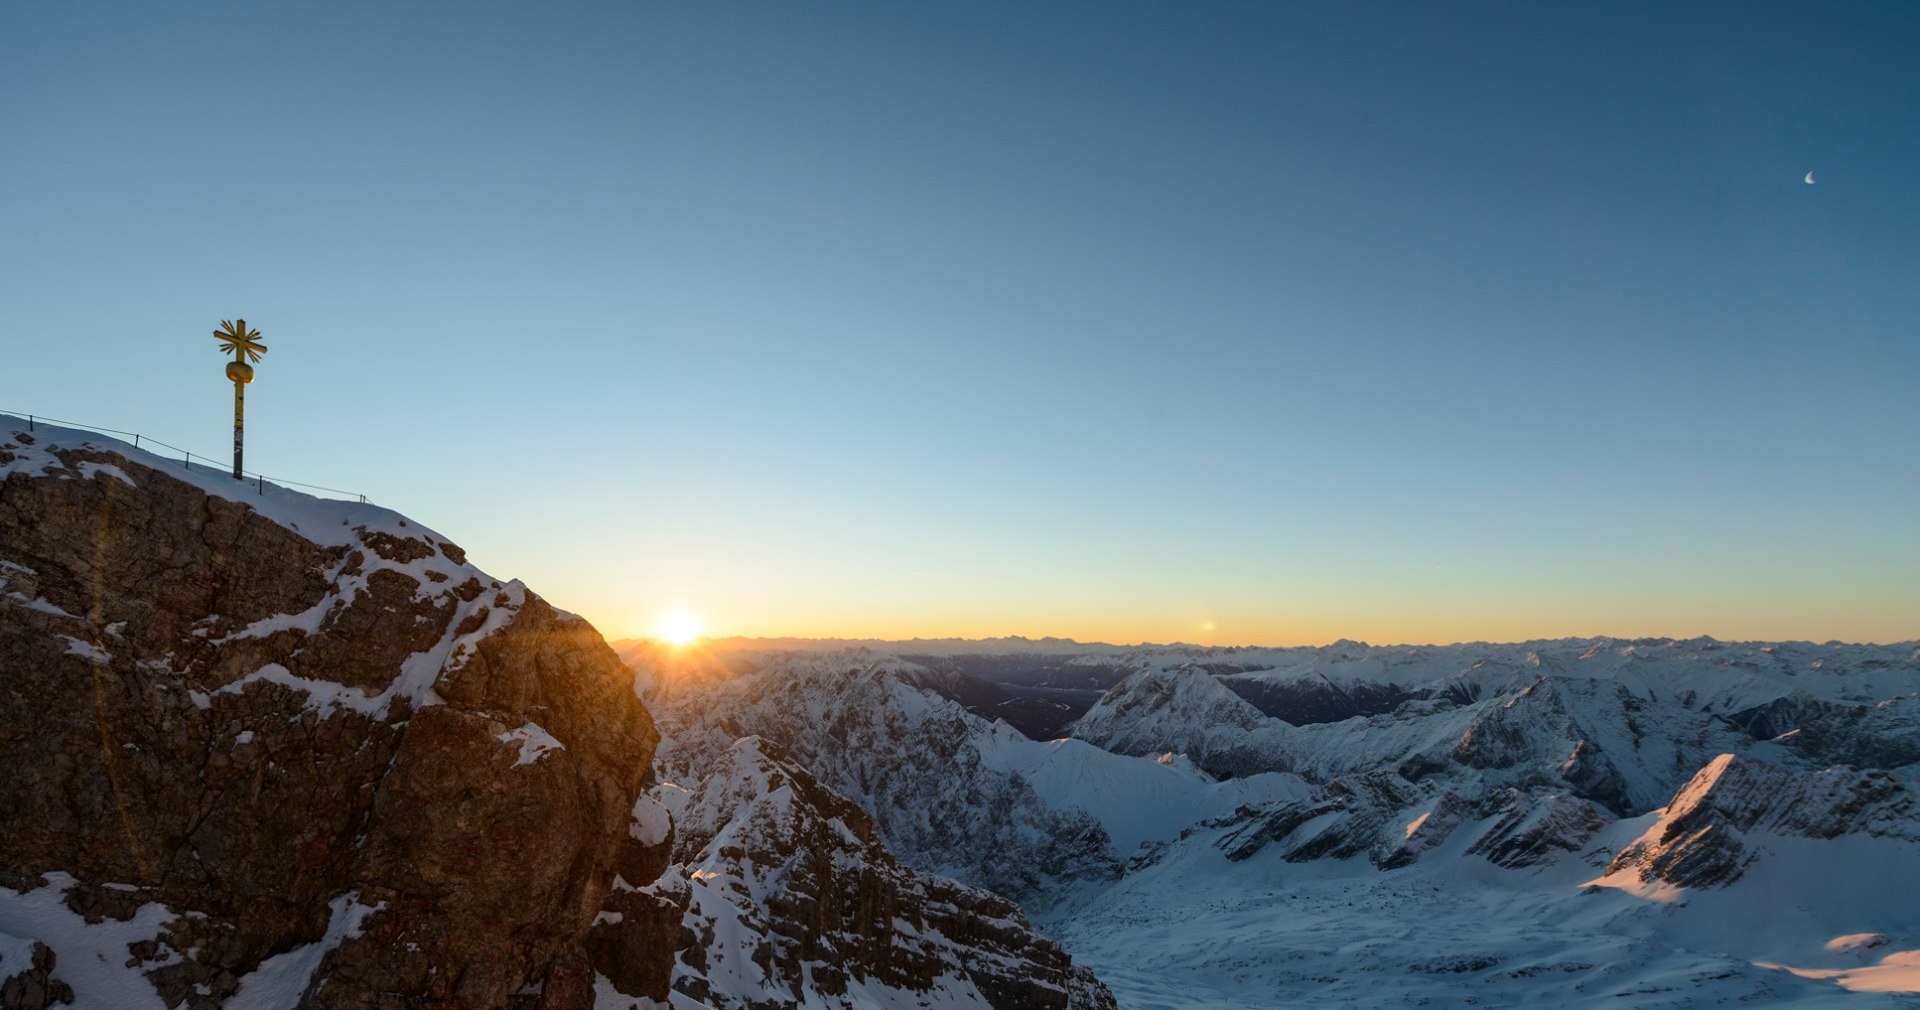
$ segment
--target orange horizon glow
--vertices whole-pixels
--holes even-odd
[[[615,621],[596,625],[609,640],[651,639],[682,647],[694,640],[713,642],[735,639],[870,642],[907,642],[918,640],[1054,639],[1119,646],[1184,644],[1211,647],[1273,648],[1318,647],[1346,639],[1378,646],[1436,646],[1480,642],[1498,643],[1603,638],[1627,640],[1642,638],[1686,640],[1703,636],[1726,642],[1840,641],[1855,644],[1894,644],[1920,640],[1920,634],[1890,637],[1860,626],[1855,633],[1809,633],[1805,626],[1785,626],[1762,632],[1728,621],[1726,626],[1678,627],[1669,622],[1638,623],[1612,614],[1590,621],[1495,622],[1451,621],[1442,617],[1399,621],[1356,621],[1339,625],[1269,622],[1238,625],[1222,621],[1160,622],[1127,626],[1065,623],[1060,628],[1036,629],[1023,622],[941,623],[769,622],[771,628],[732,622],[707,627],[688,639],[666,637],[658,628],[649,632]]]
[[[1303,647],[1348,640],[1388,646],[1508,643],[1570,639],[1712,638],[1724,642],[1840,642],[1883,645],[1920,640],[1920,612],[1896,606],[1902,594],[1882,577],[1841,584],[1810,579],[1783,588],[1755,580],[1731,591],[1679,576],[1639,579],[1589,577],[1558,593],[1533,580],[1488,578],[1391,579],[1314,573],[1267,581],[1079,580],[1066,573],[1038,585],[999,580],[977,585],[935,574],[874,572],[864,580],[836,570],[804,578],[777,569],[754,577],[750,565],[737,562],[700,568],[659,565],[647,572],[647,584],[672,586],[672,596],[635,585],[627,571],[556,598],[557,603],[588,618],[609,640],[655,638],[659,615],[698,600],[699,636],[709,639],[750,638],[903,642],[919,639],[1047,638],[1117,645],[1180,643],[1212,647]],[[530,584],[560,586],[566,579],[557,571]]]

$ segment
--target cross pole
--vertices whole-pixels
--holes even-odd
[[[226,365],[225,374],[234,383],[234,456],[232,476],[237,480],[243,479],[244,388],[253,380],[253,369],[249,361],[259,362],[268,348],[258,340],[261,335],[257,330],[249,330],[244,318],[233,322],[223,320],[220,328],[213,332],[222,353],[232,352],[234,360]]]

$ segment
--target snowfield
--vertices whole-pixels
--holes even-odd
[[[1461,854],[1471,841],[1459,836],[1411,867],[1381,872],[1362,859],[1288,864],[1273,852],[1234,864],[1209,845],[1185,845],[1166,860],[1111,885],[1082,887],[1037,920],[1134,1010],[1189,1010],[1286,1006],[1689,1007],[1727,1005],[1851,1007],[1920,1005],[1912,996],[1861,996],[1875,981],[1897,985],[1908,951],[1920,945],[1920,923],[1907,888],[1887,883],[1915,879],[1913,847],[1868,840],[1809,842],[1783,850],[1778,865],[1722,891],[1646,894],[1583,886],[1605,866],[1607,848],[1629,842],[1641,823],[1623,820],[1596,841],[1595,849],[1533,871],[1509,871]],[[1826,944],[1862,922],[1898,931],[1901,939],[1867,951],[1831,951]],[[1835,895],[1824,886],[1835,858],[1862,868],[1866,883]]]

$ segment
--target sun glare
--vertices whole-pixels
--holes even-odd
[[[697,619],[690,613],[684,610],[673,610],[665,613],[660,617],[656,630],[656,638],[674,646],[683,646],[698,638],[701,630]]]

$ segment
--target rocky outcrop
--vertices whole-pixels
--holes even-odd
[[[1561,794],[1538,797],[1512,788],[1489,795],[1481,804],[1481,815],[1497,818],[1465,852],[1469,855],[1479,855],[1496,865],[1512,869],[1531,867],[1544,863],[1563,853],[1579,852],[1611,820],[1585,799]]]
[[[1340,859],[1365,854],[1377,865],[1387,868],[1411,862],[1401,843],[1415,832],[1405,831],[1395,839],[1399,813],[1422,800],[1412,784],[1389,770],[1336,779],[1309,799],[1243,808],[1230,818],[1214,822],[1212,826],[1227,829],[1215,843],[1231,861],[1245,860],[1274,845],[1288,863],[1325,858]],[[1450,805],[1441,809],[1433,828],[1457,824],[1458,814]]]
[[[1837,768],[1816,772],[1796,771],[1729,754],[1714,759],[1677,793],[1658,821],[1610,862],[1606,876],[1629,875],[1643,883],[1657,883],[1683,888],[1721,887],[1737,881],[1759,854],[1759,847],[1767,837],[1830,839],[1849,834],[1920,842],[1920,799],[1912,787],[1884,771]]]
[[[1797,693],[1789,693],[1764,702],[1726,713],[1724,717],[1727,722],[1743,730],[1755,739],[1766,740],[1787,733],[1843,706]]]
[[[616,876],[589,933],[586,945],[593,968],[620,994],[662,1000],[671,988],[676,952],[692,944],[692,934],[681,924],[686,907],[685,886],[679,877],[665,878],[671,860],[674,832],[670,814],[652,796],[643,794],[633,809],[629,830],[616,863]]]
[[[998,895],[904,867],[884,847],[874,821],[855,804],[827,789],[768,741],[747,736],[720,753],[700,784],[690,791],[663,785],[658,794],[675,810],[671,867],[658,884],[613,896],[596,934],[657,936],[668,926],[653,910],[676,907],[679,940],[672,984],[676,990],[722,1010],[773,1010],[802,1004],[846,1010],[875,1005],[929,1005],[1004,1010],[1101,1010],[1115,1005],[1104,987],[1052,942],[1033,933],[1019,907]]]
[[[9,964],[7,958],[0,956],[0,1005],[11,1010],[45,1010],[50,1007],[70,1004],[75,1000],[72,987],[54,975],[57,959],[55,953],[43,943],[35,941],[25,950],[24,965]]]
[[[1364,856],[1381,871],[1411,866],[1464,829],[1475,839],[1463,851],[1510,869],[1542,864],[1565,852],[1576,852],[1611,820],[1585,799],[1558,794],[1540,797],[1515,788],[1494,789],[1476,803],[1447,790],[1432,796],[1391,770],[1339,777],[1307,799],[1251,805],[1188,832],[1211,833],[1212,843],[1231,861],[1243,861],[1272,848],[1288,863]],[[1137,859],[1130,870],[1163,854],[1167,847],[1158,845],[1144,860]]]
[[[1451,751],[1453,760],[1469,768],[1508,771],[1512,784],[1537,789],[1563,789],[1609,809],[1614,815],[1632,816],[1657,804],[1714,753],[1747,741],[1719,720],[1681,707],[1656,704],[1624,684],[1600,680],[1543,676],[1523,689],[1480,708]]]
[[[262,963],[313,965],[294,985],[300,1007],[590,1007],[594,993],[584,940],[606,897],[657,737],[626,670],[585,621],[557,611],[519,584],[491,580],[442,537],[382,508],[317,499],[188,469],[99,436],[0,429],[0,704],[16,715],[0,723],[0,807],[9,813],[0,841],[1,886],[24,895],[66,880],[65,906],[87,922],[160,923],[125,953],[131,974],[170,1007],[212,1008],[254,983]]]
[[[1896,769],[1920,762],[1920,693],[1907,693],[1872,705],[1828,706],[1826,712],[1779,738],[1779,742],[1808,763],[1816,765],[1844,764],[1858,767]]]
[[[1373,847],[1373,861],[1380,869],[1395,869],[1410,865],[1446,841],[1463,821],[1474,814],[1474,806],[1452,792],[1444,792],[1429,808],[1415,815],[1397,834],[1392,832]]]

